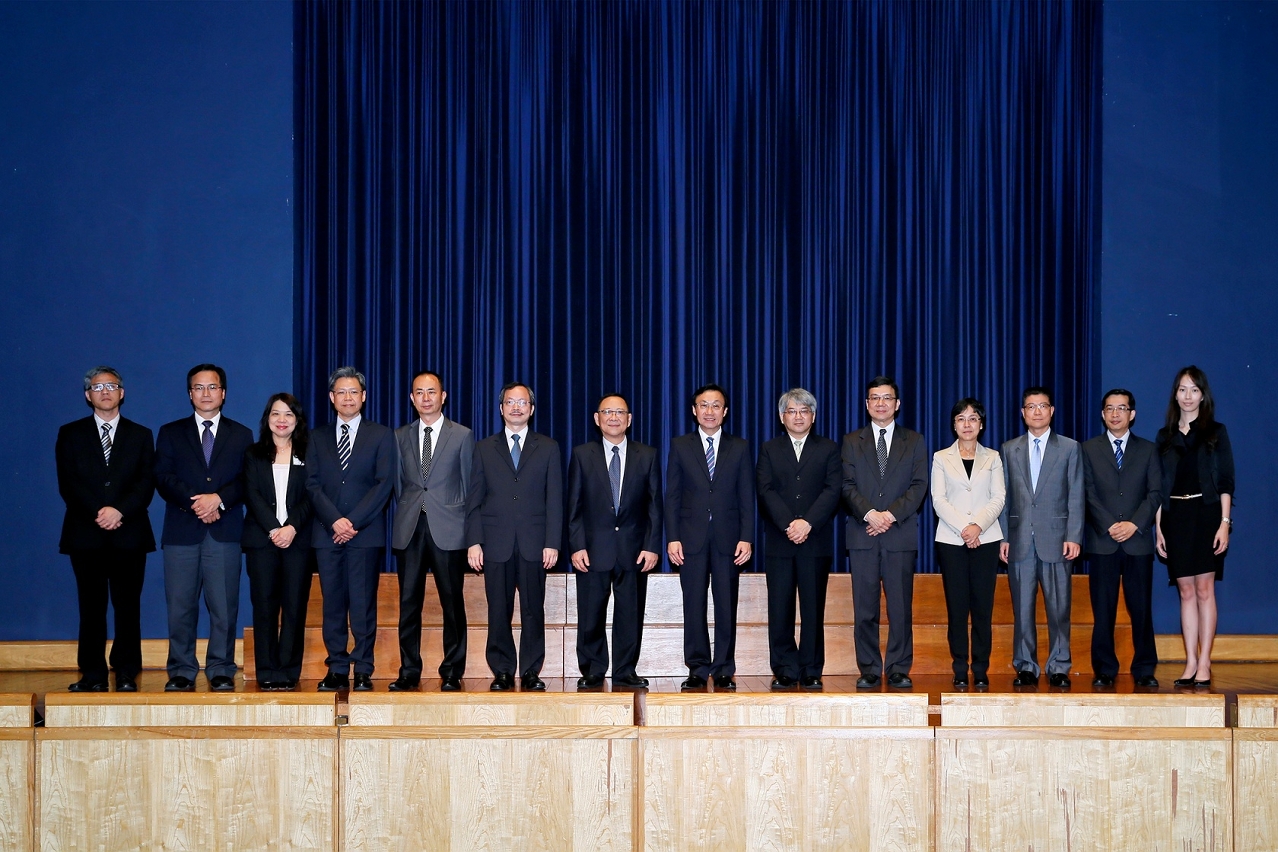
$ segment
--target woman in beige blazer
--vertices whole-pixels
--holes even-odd
[[[948,638],[953,664],[953,686],[961,688],[968,686],[968,620],[971,619],[971,667],[974,686],[987,689],[991,638],[991,623],[998,563],[998,547],[1004,535],[998,520],[1005,501],[1005,480],[999,453],[977,442],[985,426],[985,409],[974,397],[959,400],[952,409],[952,428],[957,438],[953,445],[934,454],[931,478],[931,493],[937,521],[936,552],[941,569],[949,623]]]

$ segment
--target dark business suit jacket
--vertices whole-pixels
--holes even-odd
[[[754,469],[747,440],[720,431],[715,440],[716,468],[714,481],[710,479],[700,432],[696,431],[672,439],[669,455],[664,513],[667,540],[680,542],[685,554],[699,553],[712,546],[721,554],[733,555],[739,541],[752,543],[754,536]],[[713,516],[715,539],[708,542],[707,529]]]
[[[563,480],[561,454],[557,442],[547,436],[529,430],[523,443],[518,471],[514,469],[504,429],[476,443],[467,503],[466,544],[483,546],[485,562],[508,562],[515,552],[525,561],[541,563],[543,548],[560,549],[563,523]]]
[[[166,503],[162,545],[197,545],[209,533],[215,541],[239,544],[243,530],[243,457],[253,440],[252,432],[245,426],[223,415],[217,430],[210,464],[206,466],[201,441],[201,429],[193,414],[161,426],[157,437],[155,467],[157,489]],[[204,524],[191,510],[191,496],[207,493],[218,493],[225,508],[218,520],[211,524]]]
[[[293,526],[297,533],[293,544],[310,547],[312,507],[306,485],[307,469],[305,465],[290,464],[286,493],[286,521],[281,525],[277,519],[277,501],[273,471],[272,460],[261,458],[250,452],[245,455],[245,494],[247,509],[242,544],[243,548],[265,548],[274,546],[269,537],[269,532],[281,526]]]
[[[341,518],[347,518],[359,532],[343,546],[371,548],[384,547],[386,542],[385,509],[395,486],[397,456],[393,430],[362,417],[346,469],[342,471],[337,450],[336,424],[332,423],[313,430],[310,436],[306,461],[307,487],[313,510],[312,545],[318,549],[333,549],[337,547],[332,538],[332,525]]]
[[[926,447],[922,434],[902,427],[898,421],[894,429],[884,476],[880,476],[877,453],[877,429],[871,424],[844,436],[841,451],[843,477],[842,494],[848,513],[846,528],[846,546],[848,550],[867,550],[873,548],[877,537],[887,551],[918,551],[918,513],[926,496],[928,485],[928,464]],[[890,511],[897,521],[888,531],[876,537],[868,536],[863,518],[871,510]]]
[[[764,521],[765,553],[767,557],[833,557],[833,519],[838,510],[842,483],[842,472],[839,448],[834,441],[812,433],[807,437],[801,458],[796,459],[792,438],[786,432],[761,446],[756,473],[759,500]],[[794,544],[784,533],[789,523],[800,518],[811,524],[812,529],[804,544]]]
[[[1149,555],[1154,553],[1153,526],[1156,511],[1161,504],[1162,482],[1161,465],[1153,443],[1129,432],[1124,445],[1124,460],[1122,469],[1118,470],[1113,446],[1107,431],[1081,444],[1087,508],[1086,512],[1085,551],[1094,554],[1111,554],[1121,550],[1130,555]],[[1123,543],[1116,542],[1108,533],[1109,526],[1121,521],[1130,521],[1138,527],[1138,532]]]
[[[91,416],[61,426],[55,447],[59,491],[66,506],[59,547],[62,553],[105,548],[155,551],[155,542],[147,509],[154,494],[154,448],[151,430],[122,417],[117,422],[109,466],[105,459],[95,418]],[[106,506],[112,506],[123,514],[121,527],[112,531],[103,530],[96,523],[97,511]]]
[[[621,488],[619,511],[614,512],[608,466],[609,460],[601,439],[574,447],[569,468],[568,504],[570,548],[572,552],[587,550],[593,570],[609,570],[616,564],[624,570],[638,570],[637,560],[641,550],[661,554],[662,532],[662,507],[661,472],[656,449],[628,439]]]

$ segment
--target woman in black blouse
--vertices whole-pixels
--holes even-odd
[[[1229,543],[1234,475],[1234,463],[1227,429],[1214,419],[1214,402],[1206,375],[1194,365],[1180,369],[1174,382],[1164,427],[1156,436],[1165,487],[1163,502],[1157,516],[1156,548],[1167,565],[1170,581],[1177,585],[1180,597],[1182,630],[1186,653],[1186,667],[1176,687],[1210,687],[1211,677],[1211,650],[1218,623],[1214,584],[1223,578],[1224,559]]]
[[[246,452],[245,469],[247,511],[242,539],[253,607],[254,653],[259,690],[293,690],[297,686],[302,666],[305,624],[312,570],[310,539],[311,504],[306,489],[306,416],[298,400],[288,393],[276,393],[268,401],[260,422],[260,439]]]

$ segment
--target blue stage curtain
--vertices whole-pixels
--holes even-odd
[[[901,385],[900,423],[924,432],[931,452],[952,443],[949,408],[962,395],[982,398],[990,415],[983,442],[994,447],[1020,431],[1020,390],[1041,383],[1056,391],[1058,431],[1083,438],[1097,415],[1101,5],[1093,2],[359,2],[306,2],[295,4],[297,193],[296,380],[313,420],[324,423],[328,371],[350,362],[369,375],[368,417],[395,426],[410,419],[409,383],[416,369],[430,367],[445,377],[449,416],[485,436],[500,427],[495,394],[508,379],[528,382],[538,397],[533,427],[569,448],[597,436],[590,415],[606,390],[626,393],[634,412],[633,438],[667,449],[671,437],[693,429],[689,393],[705,381],[719,382],[732,394],[727,428],[757,445],[780,431],[775,405],[782,390],[803,385],[819,397],[817,430],[835,438],[866,423],[863,386],[875,373],[894,375]],[[919,570],[933,571],[930,500],[923,521]]]

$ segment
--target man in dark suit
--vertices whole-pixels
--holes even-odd
[[[1094,619],[1091,650],[1095,686],[1112,687],[1120,666],[1113,641],[1120,581],[1131,622],[1134,652],[1130,670],[1137,686],[1156,689],[1157,656],[1151,609],[1154,546],[1153,527],[1162,492],[1162,468],[1153,443],[1130,432],[1136,413],[1133,393],[1123,388],[1106,392],[1102,402],[1102,418],[1108,431],[1081,444],[1086,500],[1085,548],[1090,557],[1089,587]]]
[[[460,691],[467,655],[467,620],[464,595],[465,559],[465,507],[475,442],[471,430],[444,417],[441,410],[448,396],[437,373],[422,370],[413,379],[410,399],[419,417],[396,431],[399,461],[396,492],[398,501],[394,519],[392,544],[396,554],[400,588],[399,638],[401,662],[398,678],[389,686],[393,692],[417,689],[422,671],[421,643],[425,577],[428,570],[433,573],[443,615],[443,659],[439,667],[442,691]]]
[[[699,426],[696,431],[673,439],[669,454],[665,508],[667,551],[671,564],[679,568],[684,612],[684,653],[689,676],[681,686],[687,689],[703,688],[711,677],[718,689],[734,689],[736,624],[740,568],[751,558],[755,499],[753,465],[748,442],[721,431],[728,411],[727,391],[715,384],[706,384],[692,394],[692,412]],[[707,588],[712,592],[715,612],[715,633],[712,659],[707,623]]]
[[[1036,601],[1038,586],[1042,586],[1050,644],[1046,667],[1051,687],[1069,689],[1070,650],[1071,566],[1080,553],[1084,523],[1085,492],[1081,454],[1078,443],[1050,429],[1054,408],[1050,391],[1038,386],[1027,388],[1022,395],[1022,415],[1028,431],[1002,444],[1007,497],[1000,522],[1008,537],[1000,546],[1000,558],[1008,564],[1008,579],[1014,610],[1013,665],[1017,672],[1014,687],[1037,687],[1040,674],[1037,655]]]
[[[361,411],[366,399],[365,376],[353,367],[343,366],[334,371],[329,378],[329,396],[338,417],[335,423],[314,429],[309,440],[307,486],[314,511],[312,538],[323,597],[323,634],[328,672],[318,686],[319,691],[335,691],[351,687],[349,672],[354,667],[354,690],[371,692],[377,617],[377,588],[386,534],[385,511],[396,482],[396,451],[393,431],[385,426],[362,419]],[[354,636],[353,648],[348,652],[348,636]]]
[[[169,632],[168,680],[165,691],[192,691],[199,668],[195,652],[199,598],[202,593],[210,622],[205,668],[211,690],[232,692],[237,668],[234,656],[238,614],[243,520],[243,458],[254,437],[249,428],[222,415],[226,394],[226,373],[214,364],[200,364],[188,371],[187,386],[195,417],[184,417],[161,427],[157,437],[155,467],[157,488],[166,505],[162,537]]]
[[[604,439],[580,445],[573,450],[569,468],[568,505],[571,560],[576,573],[578,613],[577,655],[580,671],[579,690],[601,686],[609,665],[605,618],[610,594],[614,595],[612,680],[615,686],[646,688],[650,682],[635,673],[640,654],[648,573],[656,566],[661,541],[662,519],[661,471],[655,448],[626,438],[632,419],[627,400],[617,393],[603,397],[593,418]]]
[[[125,393],[122,378],[116,369],[100,365],[84,374],[84,397],[94,414],[60,427],[55,448],[59,491],[66,505],[59,549],[70,557],[77,587],[80,619],[77,658],[81,678],[68,688],[73,692],[95,692],[108,690],[108,667],[104,652],[107,630],[108,595],[114,607],[115,636],[109,663],[115,674],[117,692],[137,692],[136,679],[142,667],[140,636],[140,600],[147,554],[156,548],[147,509],[154,494],[154,449],[152,431],[119,415]]]
[[[872,423],[844,437],[841,450],[843,476],[842,495],[849,514],[845,535],[852,577],[855,618],[854,638],[860,676],[856,684],[859,689],[874,688],[884,674],[890,686],[903,689],[913,686],[909,674],[913,659],[912,620],[912,592],[918,545],[918,513],[926,495],[928,480],[927,451],[923,435],[895,424],[900,405],[898,386],[892,378],[878,375],[866,384],[866,407]],[[879,635],[880,585],[886,598],[889,631],[886,655],[881,652]]]
[[[530,431],[528,424],[535,410],[535,394],[523,383],[509,383],[502,388],[498,398],[504,429],[476,443],[467,508],[466,538],[469,544],[467,559],[471,568],[484,574],[488,608],[487,662],[494,676],[491,691],[511,690],[516,669],[520,672],[522,690],[543,691],[546,686],[539,676],[545,657],[544,601],[546,572],[556,566],[562,533],[563,503],[561,455],[558,444],[550,437]],[[516,592],[520,598],[521,634],[517,658],[511,622]]]
[[[838,444],[812,432],[817,406],[816,398],[806,389],[795,388],[782,395],[778,403],[779,417],[786,432],[762,445],[756,471],[759,500],[764,523],[765,568],[767,581],[770,663],[773,674],[772,689],[788,688],[799,681],[805,689],[821,689],[824,658],[824,614],[829,573],[833,559],[833,519],[838,509],[843,479]],[[801,625],[800,642],[795,644],[795,599],[797,588]]]

